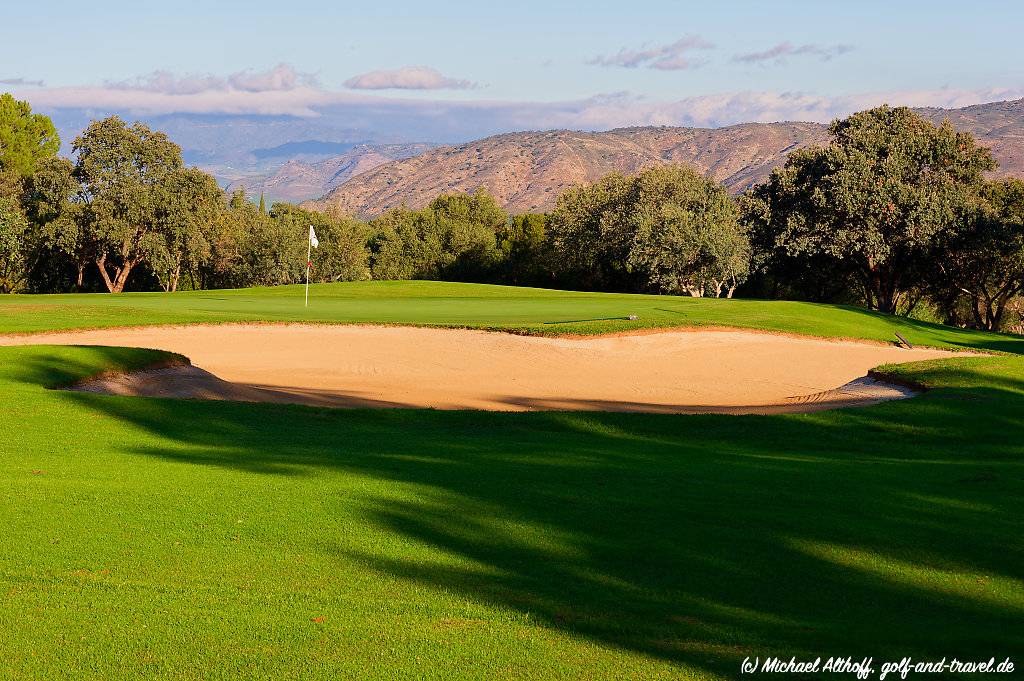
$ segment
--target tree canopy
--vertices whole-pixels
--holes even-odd
[[[485,277],[497,261],[497,233],[507,225],[508,217],[491,195],[482,190],[472,194],[441,195],[422,210],[413,210],[403,207],[392,209],[369,223],[371,235],[369,242],[371,267],[374,277],[379,279],[444,278],[461,280]]]
[[[160,132],[155,132],[141,122],[129,125],[115,116],[92,123],[74,142],[73,148],[77,156],[74,174],[83,187],[83,195],[88,203],[92,229],[95,240],[95,262],[109,291],[115,294],[122,291],[132,270],[159,247],[164,235],[159,233],[159,208],[166,195],[164,186],[183,165],[180,148]]]
[[[738,223],[736,206],[721,185],[685,166],[662,166],[649,169],[632,178],[611,175],[591,185],[572,188],[561,196],[549,220],[549,234],[559,259],[575,278],[595,288],[611,288],[615,290],[649,290],[694,296],[731,294],[747,274],[750,257],[750,245],[744,230]]]
[[[932,284],[932,294],[944,307],[948,321],[988,330],[998,330],[1002,325],[1007,308],[1014,297],[1024,292],[1024,181],[1017,179],[986,182],[981,190],[974,214],[965,227],[951,236],[944,246]]]
[[[936,126],[907,109],[882,106],[832,123],[829,145],[795,151],[769,178],[736,201],[719,183],[686,166],[656,166],[629,177],[616,173],[564,191],[551,214],[508,215],[483,187],[472,194],[441,195],[422,208],[397,207],[368,222],[285,204],[250,200],[242,190],[228,197],[212,176],[184,164],[180,148],[162,133],[113,117],[95,121],[73,142],[74,160],[54,156],[59,143],[49,121],[6,95],[0,115],[0,292],[29,291],[212,288],[300,283],[305,278],[307,229],[314,226],[322,244],[312,257],[311,281],[426,278],[600,290],[731,297],[742,284],[744,294],[850,303],[859,299],[872,308],[986,329],[1024,328],[1024,180],[985,181],[994,164],[990,153],[947,122]]]
[[[821,256],[841,269],[848,266],[860,282],[867,307],[893,313],[906,304],[933,266],[936,246],[961,223],[984,172],[996,167],[989,150],[978,146],[970,134],[956,131],[948,121],[936,126],[907,108],[880,107],[854,114],[831,125],[832,142],[828,145],[791,152],[784,167],[774,171],[766,183],[753,189],[748,213],[759,242],[790,255]]]
[[[7,92],[0,96],[0,170],[8,171],[22,177],[27,177],[31,175],[40,161],[55,156],[60,147],[60,140],[52,121],[45,115],[32,113],[31,107],[28,102],[17,100]]]

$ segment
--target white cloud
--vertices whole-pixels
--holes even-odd
[[[129,80],[115,81],[105,81],[104,86],[112,90],[139,91],[172,95],[192,95],[204,92],[215,91],[224,91],[228,89],[227,82],[222,78],[209,75],[190,74],[179,76],[164,70],[158,70]]]
[[[293,90],[301,86],[316,87],[316,79],[310,74],[300,73],[288,64],[280,63],[275,67],[265,72],[256,72],[249,70],[233,74],[228,77],[228,82],[233,88],[248,92],[287,91]]]
[[[293,90],[272,90],[258,92],[230,89],[206,89],[199,91],[165,91],[105,86],[48,88],[20,93],[37,107],[48,107],[56,109],[85,109],[129,113],[133,115],[154,115],[175,113],[216,114],[289,115],[303,117],[314,117],[319,115],[313,107],[331,102],[330,96],[320,90],[308,87],[300,87]]]
[[[711,43],[698,35],[688,35],[670,44],[642,49],[632,49],[622,48],[616,54],[595,56],[586,63],[594,65],[633,68],[642,67],[663,70],[679,70],[692,68],[702,63],[692,59],[686,54],[695,50],[708,50],[715,46]]]
[[[888,103],[894,106],[956,108],[991,101],[1024,98],[1024,87],[969,90],[944,89],[934,90],[877,92],[838,96],[829,96],[795,92],[759,92],[753,91],[695,96],[673,101],[659,101],[623,93],[599,96],[573,103],[550,105],[536,114],[546,127],[560,127],[595,129],[641,125],[660,125],[706,127],[717,127],[747,122],[804,121],[826,123],[854,112]]]
[[[178,76],[168,71],[159,70],[126,81],[106,81],[105,87],[115,90],[141,91],[173,95],[194,95],[202,93],[236,91],[261,93],[259,92],[291,91],[303,86],[316,87],[316,80],[312,75],[298,72],[289,64],[281,63],[266,71],[255,71],[251,69],[234,73],[224,77],[207,74],[189,74]]]
[[[789,57],[796,56],[808,56],[817,58],[822,61],[828,61],[835,57],[848,53],[855,48],[851,45],[844,44],[830,45],[806,44],[797,46],[789,42],[782,42],[765,50],[739,54],[733,57],[734,61],[745,63],[763,63],[767,62],[782,63]]]
[[[370,90],[391,89],[421,90],[460,89],[471,89],[478,86],[471,81],[446,77],[435,69],[423,66],[409,66],[391,70],[377,70],[355,76],[344,83],[345,87],[352,89],[366,89]]]
[[[955,108],[985,102],[1024,97],[1024,87],[977,89],[947,89],[877,92],[832,96],[801,92],[749,91],[695,96],[674,100],[658,100],[625,93],[615,93],[559,102],[422,100],[323,90],[298,77],[294,79],[271,75],[261,82],[250,72],[245,72],[250,80],[201,76],[178,77],[153,73],[126,86],[122,83],[97,86],[12,88],[20,98],[29,100],[36,110],[77,110],[90,112],[91,118],[109,111],[138,117],[171,114],[271,115],[322,119],[321,127],[359,129],[410,139],[452,141],[514,130],[564,128],[595,130],[634,125],[672,125],[713,127],[744,122],[768,122],[790,120],[823,122],[880,104]]]
[[[31,80],[20,77],[13,77],[11,78],[0,78],[0,85],[13,86],[31,86],[40,87],[44,86],[44,82],[41,80]]]

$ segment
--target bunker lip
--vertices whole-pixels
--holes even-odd
[[[134,372],[106,373],[59,389],[89,393],[156,398],[214,400],[259,403],[295,404],[314,407],[379,409],[396,408],[424,408],[424,405],[408,404],[352,394],[302,389],[297,387],[270,387],[224,381],[209,372],[189,364],[169,363]],[[869,406],[885,401],[908,398],[922,392],[924,388],[914,389],[869,375],[855,380],[838,388],[813,394],[789,397],[781,404],[723,406],[662,404],[598,400],[562,399],[535,400],[508,398],[506,409],[490,408],[487,411],[602,411],[683,414],[758,414],[805,413],[832,409]]]
[[[893,334],[892,340],[879,340],[852,336],[820,335],[783,330],[720,324],[707,324],[641,325],[630,328],[589,333],[578,331],[567,327],[575,322],[538,322],[522,326],[374,321],[318,320],[283,320],[236,319],[229,320],[166,322],[147,324],[90,325],[70,328],[24,331],[10,331],[0,334],[0,347],[12,345],[47,344],[36,339],[57,335],[97,332],[129,332],[156,329],[176,329],[200,327],[331,327],[432,329],[451,331],[473,331],[527,337],[573,340],[584,340],[610,338],[622,338],[670,333],[699,333],[732,332],[817,340],[828,342],[852,343],[885,347],[904,347]],[[1000,351],[983,350],[967,347],[942,347],[925,344],[915,344],[915,348],[938,349],[962,355],[992,356]],[[552,328],[543,328],[550,323]]]
[[[129,395],[290,403],[335,407],[472,409],[503,411],[588,410],[676,413],[780,413],[857,406],[910,396],[915,391],[866,374],[879,365],[953,356],[952,352],[739,330],[701,329],[610,336],[558,337],[530,336],[430,327],[364,325],[232,324],[139,327],[55,333],[0,338],[0,345],[61,344],[145,347],[186,355],[195,367],[170,367],[90,380],[75,389]]]

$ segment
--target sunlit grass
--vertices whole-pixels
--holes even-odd
[[[981,334],[905,318],[879,314],[852,307],[784,301],[697,299],[687,297],[575,292],[433,281],[404,281],[400,282],[355,282],[312,285],[310,307],[304,307],[302,286],[172,293],[88,294],[0,296],[0,333],[24,333],[48,330],[133,325],[232,322],[304,322],[408,324],[496,329],[535,334],[598,334],[652,328],[722,326],[842,338],[856,338],[896,344],[896,332],[912,343],[944,347],[1016,351],[1023,338],[1009,335]]]
[[[1024,359],[1018,356],[969,357],[890,368],[902,378],[934,388],[921,397],[865,409],[782,416],[685,416],[630,414],[332,410],[285,405],[122,398],[47,389],[111,369],[144,367],[163,355],[132,348],[32,347],[0,348],[0,676],[15,678],[423,678],[636,679],[735,678],[745,655],[870,655],[877,659],[1014,656],[1024,635],[1024,427]],[[339,293],[328,321],[375,321],[510,326],[532,323],[573,303],[568,294],[497,289],[417,285],[329,289],[377,298],[354,302]],[[699,322],[750,327],[769,317],[774,329],[879,339],[898,320],[825,306],[669,299],[700,312]],[[133,297],[74,297],[59,302],[71,311],[53,318],[31,297],[0,300],[0,325],[7,329],[202,318],[199,302],[153,295],[119,308]],[[213,292],[239,298],[208,317],[283,315],[289,292]],[[920,326],[921,342],[1013,351],[1018,339]],[[422,297],[458,289],[465,294],[446,311]],[[78,304],[98,298],[102,315]],[[595,296],[605,308],[621,303]]]

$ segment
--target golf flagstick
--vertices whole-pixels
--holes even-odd
[[[312,225],[310,224],[307,247],[307,252],[305,292],[305,306],[308,307],[309,277],[311,266],[311,248],[318,248],[319,242]]]

